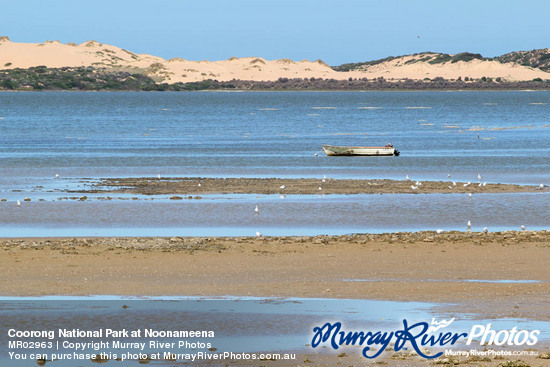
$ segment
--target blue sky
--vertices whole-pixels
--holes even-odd
[[[0,35],[7,35],[15,42],[41,42],[48,40],[80,43],[91,39],[111,44],[139,53],[148,53],[166,58],[179,57],[191,60],[220,60],[232,57],[259,56],[267,59],[290,58],[294,60],[320,59],[332,65],[370,60],[425,51],[455,53],[467,51],[490,57],[513,51],[550,47],[550,1],[464,0],[460,1],[442,0],[380,0],[376,1],[342,0],[338,1],[284,0],[271,1],[261,0],[141,0],[49,1],[29,0],[8,1],[0,0]]]

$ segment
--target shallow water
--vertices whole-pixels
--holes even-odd
[[[114,341],[112,338],[63,338],[57,336],[57,329],[96,330],[100,329],[129,330],[214,330],[215,338],[186,338],[191,342],[210,342],[218,354],[226,351],[241,352],[278,352],[315,351],[310,347],[313,327],[322,325],[326,322],[342,322],[344,330],[395,331],[403,328],[403,318],[409,323],[439,321],[452,318],[440,310],[443,305],[430,303],[340,299],[268,298],[244,297],[219,297],[215,299],[198,297],[144,297],[138,300],[134,297],[101,296],[83,297],[0,297],[0,340],[0,362],[12,365],[32,365],[32,361],[18,363],[7,360],[7,340],[18,340],[7,336],[7,330],[15,327],[19,330],[55,330],[54,342],[66,340],[84,342]],[[550,322],[516,319],[478,320],[469,315],[454,314],[455,320],[444,332],[469,332],[473,325],[492,323],[493,330],[514,328],[541,331],[540,340],[549,340]],[[148,346],[141,352],[150,354],[160,351],[148,345],[149,340],[177,343],[181,338],[130,338],[123,341],[146,342]],[[204,348],[172,348],[175,353],[208,351]],[[122,353],[111,347],[95,350],[89,347],[85,351],[92,353],[107,352]],[[47,364],[54,366],[73,366],[74,361],[54,361]],[[359,353],[359,349],[355,347],[343,348],[348,353]],[[90,360],[79,362],[83,366],[93,366]],[[25,340],[48,341],[44,338],[32,338]],[[121,365],[137,365],[137,362],[125,362]],[[45,353],[53,350],[35,350]],[[121,362],[110,361],[117,366]]]
[[[480,172],[488,182],[510,182],[533,183],[548,182],[550,167],[550,91],[532,92],[258,92],[236,93],[86,93],[68,92],[28,93],[0,93],[0,143],[2,186],[53,177],[57,173],[64,177],[166,176],[202,176],[321,177],[325,175],[332,177],[402,178],[408,173],[413,179],[445,179],[448,172],[458,180],[472,180]],[[313,156],[323,144],[342,145],[382,145],[390,140],[403,154],[398,158],[358,158]]]
[[[519,230],[522,224],[530,230],[547,229],[549,225],[550,193],[510,193],[506,194],[474,194],[471,198],[465,194],[426,194],[286,195],[283,199],[278,195],[205,195],[200,199],[169,200],[169,196],[114,195],[112,200],[105,200],[103,194],[89,195],[86,201],[49,198],[45,201],[22,202],[19,208],[13,200],[0,203],[0,232],[4,237],[77,236],[252,236],[258,231],[264,235],[303,235],[432,230],[440,229],[465,231],[468,219],[472,224],[472,231],[480,231],[486,226],[490,231]],[[257,216],[254,211],[256,204],[260,210]]]
[[[152,197],[116,195],[119,199],[107,201],[90,194],[90,201],[56,200],[72,195],[55,191],[79,188],[81,178],[141,176],[287,177],[374,178],[404,179],[407,174],[414,180],[448,180],[477,182],[478,173],[488,182],[550,184],[550,92],[307,92],[193,93],[76,93],[59,92],[37,93],[0,93],[0,197],[8,200],[0,203],[0,236],[149,235],[253,235],[258,231],[266,235],[333,234],[433,229],[464,230],[466,221],[472,220],[474,231],[487,226],[490,231],[519,228],[524,225],[533,230],[550,228],[550,196],[546,194],[467,195],[375,195],[269,196],[248,195],[236,196],[205,195],[202,200],[169,201],[167,196]],[[322,144],[349,145],[379,145],[391,141],[403,154],[399,157],[327,157],[319,153]],[[256,204],[262,208],[259,216],[249,215]],[[14,203],[27,197],[33,199],[18,208]]]

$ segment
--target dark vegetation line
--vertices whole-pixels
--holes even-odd
[[[495,61],[502,63],[515,63],[520,65],[539,69],[546,72],[550,71],[550,49],[538,49],[530,51],[521,51],[513,52],[492,58],[488,57],[484,57],[480,54],[464,52],[453,55],[433,52],[426,52],[409,55],[396,56],[392,56],[377,60],[355,63],[348,63],[337,66],[331,66],[334,71],[351,71],[363,69],[379,64],[408,56],[413,57],[403,64],[408,64],[420,62],[426,62],[430,64],[455,63],[460,61],[467,62],[474,60]]]
[[[0,90],[24,90],[29,91],[52,90],[93,91],[185,91],[208,90],[510,90],[525,89],[550,90],[550,80],[534,79],[530,81],[521,81],[511,82],[496,78],[483,77],[479,79],[464,78],[452,79],[445,79],[441,77],[430,79],[418,80],[406,79],[398,81],[390,81],[383,78],[350,78],[346,80],[315,78],[280,78],[275,81],[257,81],[235,80],[224,82],[210,79],[198,82],[181,83],[156,83],[153,78],[141,74],[90,67],[76,67],[48,68],[44,66],[39,66],[26,69],[12,69],[0,70]]]

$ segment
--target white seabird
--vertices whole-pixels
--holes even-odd
[[[262,237],[262,234],[261,233],[257,231],[256,233],[256,237]]]
[[[484,233],[488,233],[488,228],[486,227],[484,227],[483,230]]]
[[[259,214],[259,209],[257,204],[255,207],[255,211],[254,209],[255,213],[255,214]]]

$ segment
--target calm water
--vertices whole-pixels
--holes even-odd
[[[486,225],[491,232],[510,229],[519,231],[522,224],[530,230],[550,229],[550,193],[530,194],[474,194],[471,199],[465,194],[445,194],[345,195],[288,195],[282,200],[279,195],[206,195],[200,200],[169,200],[167,196],[159,197],[141,197],[137,200],[130,200],[128,196],[107,201],[96,199],[91,195],[87,201],[72,200],[36,202],[23,202],[20,208],[13,201],[0,203],[0,231],[4,237],[33,236],[71,236],[75,234],[85,236],[254,236],[257,230],[264,235],[306,235],[431,230],[441,229],[466,231],[466,221],[471,220],[473,231],[481,231]],[[260,210],[260,215],[254,215],[254,209],[257,204]]]
[[[8,348],[8,340],[18,340],[7,336],[7,330],[14,328],[18,330],[55,330],[54,347],[59,340],[60,348],[32,350],[36,353],[72,353],[72,350],[63,347],[62,341],[81,342],[113,342],[113,338],[78,338],[58,337],[57,329],[96,330],[110,328],[116,330],[213,330],[216,338],[186,338],[190,342],[210,343],[218,350],[209,352],[206,348],[179,348],[157,349],[149,346],[149,341],[176,342],[182,339],[142,337],[118,339],[125,342],[146,342],[143,352],[149,354],[167,351],[175,353],[191,353],[201,351],[208,353],[239,352],[276,352],[285,353],[300,352],[313,353],[321,351],[338,353],[324,348],[322,343],[316,350],[310,347],[314,326],[320,327],[327,322],[341,322],[344,330],[385,331],[389,332],[403,329],[403,318],[411,325],[417,322],[426,322],[455,319],[449,327],[440,332],[469,333],[473,325],[491,324],[493,330],[509,330],[515,326],[520,330],[540,330],[539,345],[547,345],[550,329],[550,322],[521,319],[481,319],[468,314],[450,314],[445,311],[445,304],[344,299],[264,298],[248,298],[232,297],[213,299],[190,297],[127,298],[112,296],[97,296],[93,297],[37,297],[33,298],[5,297],[0,298],[0,364],[8,366],[36,366],[35,360],[18,361],[10,360],[8,352],[22,352],[21,350]],[[97,365],[89,360],[81,361],[60,360],[46,363],[52,366],[92,366]],[[110,343],[109,348],[85,348],[86,353],[123,353],[140,351],[135,349],[114,349]],[[478,339],[469,347],[464,346],[465,338],[461,338],[453,349],[480,348]],[[137,361],[119,362],[110,360],[105,366],[138,366]],[[360,353],[360,348],[343,346],[341,350],[354,355]],[[50,338],[26,338],[25,341],[48,342]],[[442,349],[430,346],[429,351],[436,353]],[[162,362],[152,362],[151,365],[167,365]],[[200,362],[189,363],[185,365],[204,365]],[[384,351],[386,355],[394,352]]]
[[[227,234],[249,234],[259,230],[272,234],[323,233],[415,229],[459,229],[469,219],[481,228],[515,229],[524,224],[533,229],[550,227],[548,195],[474,195],[474,201],[460,195],[401,195],[329,197],[276,197],[244,196],[237,198],[210,196],[199,202],[171,203],[161,197],[150,200],[76,203],[55,200],[63,195],[47,191],[72,187],[79,178],[139,176],[297,177],[366,178],[403,178],[407,175],[416,180],[446,180],[449,172],[456,181],[476,181],[479,172],[487,182],[550,184],[550,92],[364,92],[102,93],[6,93],[0,93],[0,196],[9,200],[0,204],[0,231],[5,235],[30,235],[39,228],[51,234],[129,234],[142,227],[142,234],[157,234],[165,230],[192,235],[213,233],[223,227]],[[401,157],[382,158],[314,156],[323,144],[346,145],[382,145],[389,141],[401,152]],[[249,217],[251,204],[268,208],[259,219]],[[373,208],[384,213],[379,219],[357,219]],[[32,196],[33,201],[18,209],[14,202]],[[329,208],[335,220],[328,219],[325,214]],[[54,180],[56,172],[62,179]]]

